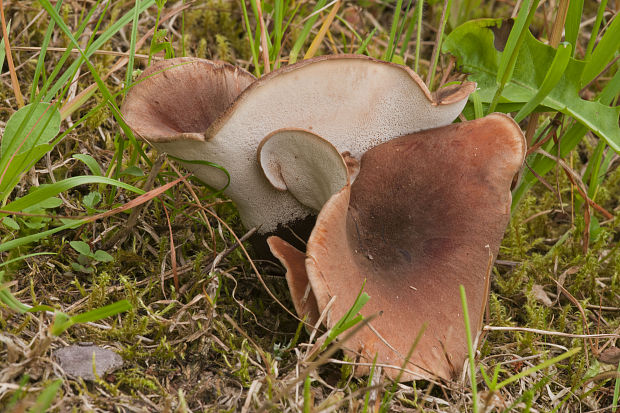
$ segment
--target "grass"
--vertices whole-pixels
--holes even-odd
[[[446,411],[450,405],[460,411],[612,411],[620,396],[618,366],[597,361],[597,355],[618,345],[620,320],[620,164],[613,137],[590,132],[569,114],[542,106],[573,57],[587,62],[579,85],[581,98],[615,107],[620,86],[616,35],[620,26],[605,2],[570,2],[563,18],[547,2],[523,1],[517,10],[512,3],[454,0],[445,2],[375,1],[346,2],[273,0],[263,2],[215,0],[176,3],[150,0],[82,3],[5,0],[1,2],[3,35],[0,126],[3,132],[0,175],[0,411],[11,411],[126,410],[131,411],[370,411],[374,406],[381,410]],[[470,353],[471,380],[458,384],[419,382],[397,385],[380,379],[352,377],[351,360],[342,360],[339,340],[321,346],[279,303],[293,309],[279,266],[256,262],[261,280],[237,240],[245,233],[233,205],[216,191],[181,177],[172,160],[162,158],[135,138],[117,111],[137,72],[153,60],[184,55],[221,59],[246,68],[258,76],[308,56],[338,52],[361,53],[414,67],[434,88],[464,79],[442,47],[447,35],[473,18],[511,16],[518,18],[500,60],[493,93],[476,92],[464,113],[476,118],[489,111],[507,109],[518,118],[533,148],[527,164],[537,173],[527,173],[516,188],[512,218],[494,268],[485,330]],[[52,363],[51,351],[68,343],[89,341],[113,347],[124,358],[124,367],[91,384],[64,376]],[[517,58],[527,43],[526,27],[540,39],[557,47],[548,73],[530,99],[508,108],[504,93],[522,68]],[[337,335],[345,337],[360,326],[354,310]]]

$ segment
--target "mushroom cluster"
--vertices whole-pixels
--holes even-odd
[[[311,59],[277,70],[257,80],[250,73],[230,65],[201,59],[181,58],[162,61],[148,68],[130,91],[121,111],[131,129],[158,149],[188,162],[186,166],[201,180],[214,187],[224,187],[228,178],[222,170],[191,161],[208,161],[227,169],[231,180],[225,192],[236,204],[245,227],[257,227],[273,253],[287,268],[286,276],[297,313],[315,322],[327,308],[324,322],[329,329],[350,309],[362,284],[371,298],[361,314],[381,314],[345,344],[348,352],[370,363],[377,354],[377,363],[395,367],[385,369],[387,375],[396,379],[408,350],[423,324],[428,326],[401,379],[432,378],[454,379],[462,369],[467,349],[458,285],[465,285],[472,322],[479,331],[488,294],[490,262],[496,255],[510,215],[510,186],[525,157],[525,141],[519,126],[506,115],[492,114],[477,120],[453,124],[476,85],[470,82],[449,86],[432,95],[418,76],[407,67],[356,55],[336,55]],[[311,230],[305,253],[291,244],[290,229],[297,232],[309,223]]]

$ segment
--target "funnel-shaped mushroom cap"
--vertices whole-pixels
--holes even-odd
[[[253,82],[250,74],[209,62],[172,59],[146,71],[141,81],[130,90],[123,111],[129,125],[151,141],[158,149],[182,159],[208,161],[221,166],[230,173],[231,181],[226,193],[237,205],[244,224],[249,227],[258,226],[261,234],[274,231],[279,225],[301,220],[314,212],[299,202],[290,193],[275,189],[261,172],[256,156],[259,143],[272,132],[285,128],[301,128],[317,134],[329,142],[341,153],[347,151],[357,160],[368,149],[397,136],[449,124],[459,115],[475,85],[470,82],[444,89],[433,96],[417,75],[407,67],[379,61],[361,55],[337,55],[314,58],[277,70]],[[227,177],[220,169],[194,164],[187,165],[200,179],[214,187],[224,187]],[[234,94],[250,84],[235,100]],[[219,109],[229,106],[223,113]],[[162,64],[170,70],[162,70]]]
[[[127,123],[139,136],[153,143],[163,141],[204,140],[203,134],[212,123],[225,112],[242,91],[255,81],[255,77],[246,71],[228,64],[193,58],[177,58],[157,62],[143,72],[138,83],[131,88],[127,99],[122,108],[122,112]]]
[[[361,312],[366,315],[377,313],[381,315],[344,345],[354,354],[361,353],[364,362],[371,363],[376,352],[378,363],[400,366],[424,323],[428,326],[406,368],[418,374],[404,374],[401,380],[438,376],[445,379],[452,379],[460,372],[467,355],[466,337],[458,285],[464,285],[468,299],[470,319],[476,333],[481,327],[483,311],[488,295],[490,257],[495,257],[510,215],[510,184],[525,158],[525,140],[517,124],[505,115],[493,114],[484,118],[400,137],[371,149],[362,157],[359,175],[352,185],[347,185],[324,205],[308,243],[305,269],[308,274],[288,274],[288,278],[302,280],[308,276],[320,313],[333,296],[337,297],[328,314],[327,326],[331,328],[351,307],[365,279],[365,291],[372,297]],[[293,254],[287,254],[289,273],[298,267]],[[398,369],[386,369],[388,376],[396,378]]]

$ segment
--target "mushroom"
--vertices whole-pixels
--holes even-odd
[[[362,311],[362,315],[381,314],[344,345],[351,356],[359,355],[364,363],[372,363],[376,353],[378,363],[397,367],[384,370],[389,377],[396,379],[410,347],[424,324],[426,328],[400,380],[405,381],[421,378],[453,379],[460,373],[467,356],[467,343],[458,285],[465,287],[474,334],[479,332],[488,295],[491,259],[496,257],[503,234],[509,221],[511,200],[510,184],[524,161],[526,143],[520,128],[509,116],[493,113],[484,118],[419,132],[394,139],[368,150],[363,156],[358,177],[332,196],[323,207],[308,242],[305,256],[274,236],[268,239],[273,254],[284,262],[296,310],[315,321],[331,299],[335,298],[327,313],[326,324],[329,329],[350,309],[363,283],[371,298]],[[364,374],[369,369],[361,366],[356,374]],[[308,281],[312,292],[306,292]],[[314,299],[317,307],[311,308]]]
[[[460,113],[476,84],[469,82],[445,88],[433,96],[418,76],[407,67],[356,55],[320,56],[281,68],[257,80],[249,73],[226,64],[186,58],[165,60],[148,68],[129,92],[122,112],[129,126],[139,135],[160,150],[186,161],[208,161],[224,168],[229,172],[230,182],[225,192],[235,203],[245,227],[258,227],[259,234],[268,234],[285,227],[308,222],[308,218],[316,213],[322,203],[310,204],[285,190],[281,179],[274,187],[261,171],[257,158],[260,142],[277,130],[299,128],[318,135],[335,147],[339,153],[349,152],[352,159],[358,159],[367,150],[394,137],[425,129],[450,124]],[[216,188],[225,187],[228,177],[222,170],[194,162],[185,164],[201,180]],[[274,152],[266,147],[263,151],[266,159]],[[268,177],[274,183],[281,178],[269,173]]]

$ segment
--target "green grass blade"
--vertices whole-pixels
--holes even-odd
[[[414,12],[410,20],[400,49],[400,54],[399,52],[400,57],[404,59],[405,54],[409,46],[409,43],[413,35],[413,31],[415,27],[418,17],[418,9],[417,4]],[[417,2],[420,3],[420,1]]]
[[[383,60],[390,61],[391,59],[394,48],[397,41],[396,35],[399,24],[400,16],[402,5],[403,0],[397,0],[395,5],[394,12],[391,25],[390,34],[386,50],[383,56]]]
[[[374,28],[370,33],[362,42],[359,47],[355,52],[355,54],[364,54],[366,51],[368,45],[372,39],[376,32],[377,28]]]
[[[125,82],[124,89],[124,94],[125,96],[130,87],[132,83],[133,79],[133,71],[135,54],[135,50],[137,38],[137,31],[139,23],[139,10],[140,0],[136,0],[135,3],[132,26],[130,42],[130,48],[129,52],[127,65]],[[157,33],[157,29],[155,29],[154,38]],[[149,53],[149,63],[150,61],[150,51]]]
[[[612,404],[612,409],[616,409],[619,407],[620,393],[620,362],[617,369],[618,375],[615,380],[614,390]]]
[[[594,45],[597,39],[601,24],[606,8],[608,0],[601,0],[598,9],[596,18],[594,23],[590,32],[590,37],[586,49],[584,60],[588,60],[589,59],[593,49],[594,49]]]
[[[241,0],[242,11],[243,15],[243,19],[245,24],[246,32],[249,42],[252,55],[253,62],[255,70],[255,74],[258,78],[261,75],[259,58],[258,53],[258,49],[254,40],[251,28],[246,6],[245,4],[245,0]]]
[[[614,57],[620,47],[620,19],[616,16],[610,24],[588,60],[582,73],[581,84],[582,87],[591,82],[597,75],[603,71],[606,66]]]
[[[54,29],[54,23],[55,22],[51,21],[46,31],[43,41],[41,45],[41,49],[35,70],[34,75],[31,86],[30,101],[34,103],[39,79],[42,71],[44,70],[44,63],[46,54]],[[63,1],[59,0],[56,5],[56,10],[59,12],[61,9]]]
[[[605,86],[598,97],[598,101],[605,105],[609,105],[613,103],[614,98],[617,104],[618,95],[620,94],[620,70],[617,70],[613,77]]]
[[[38,397],[34,406],[29,409],[27,413],[43,413],[47,412],[55,398],[59,389],[63,382],[61,379],[57,379],[45,388]]]
[[[134,9],[127,13],[116,21],[99,36],[87,49],[83,51],[83,56],[87,58],[91,56],[105,44],[109,40],[123,27],[129,23],[133,19]],[[71,65],[60,77],[47,93],[43,100],[47,101],[51,100],[60,89],[65,86],[79,66],[83,63],[82,59],[76,59]],[[143,13],[147,9],[154,4],[154,0],[143,0],[140,4],[135,6],[139,11],[139,13]],[[58,17],[54,19],[56,23],[65,33],[70,31],[57,13],[54,14]],[[41,4],[49,4],[49,1],[40,1]],[[52,14],[46,6],[46,9],[51,16]]]
[[[25,305],[15,298],[10,292],[7,288],[2,286],[4,271],[0,271],[0,301],[16,312],[23,313],[27,312],[31,307]]]
[[[104,318],[110,317],[123,312],[130,310],[132,306],[129,301],[125,300],[120,300],[118,302],[80,314],[73,316],[70,318],[73,323],[79,323],[92,322],[100,320]]]
[[[80,53],[90,72],[97,84],[99,89],[109,106],[115,119],[125,134],[130,140],[136,151],[150,167],[152,163],[143,150],[141,146],[136,140],[132,131],[126,123],[123,118],[118,107],[115,102],[114,98],[97,72],[95,68],[89,60],[87,53],[81,49],[77,41],[69,29],[55,10],[51,6],[49,0],[39,0],[39,2],[55,21],[58,26],[70,40]],[[152,0],[143,0],[148,4]],[[95,45],[99,39],[96,40],[91,46]]]
[[[590,158],[586,170],[582,179],[585,180],[589,179],[588,188],[587,194],[589,198],[593,199],[596,192],[601,179],[600,173],[603,160],[604,151],[607,145],[604,140],[599,140],[593,154]]]
[[[6,57],[6,53],[4,37],[0,41],[0,68],[4,67],[4,62]],[[7,25],[7,32],[10,32],[11,21],[9,21]]]
[[[316,5],[310,18],[306,21],[302,30],[299,36],[296,40],[293,46],[289,55],[289,59],[288,63],[292,64],[296,62],[299,54],[304,44],[308,38],[312,28],[319,16],[318,10],[324,7],[328,0],[318,0]]]
[[[551,65],[540,87],[533,98],[524,105],[514,118],[516,122],[520,122],[536,108],[559,82],[572,54],[572,48],[571,44],[567,42],[563,42],[558,47]]]
[[[441,21],[436,42],[435,49],[433,52],[433,57],[429,71],[430,77],[428,77],[428,86],[432,91],[434,80],[435,74],[438,63],[440,53],[442,46],[443,39],[446,25],[449,17],[452,0],[447,0],[445,4],[445,17]]]
[[[69,223],[63,225],[46,231],[36,233],[28,236],[22,237],[12,240],[3,242],[0,246],[0,252],[5,252],[18,247],[24,245],[37,241],[55,233],[69,229],[73,229],[78,227],[88,222],[89,221],[83,220],[73,221]]]
[[[565,41],[569,42],[572,46],[573,52],[573,56],[576,52],[576,48],[579,32],[582,14],[583,10],[584,0],[571,0],[569,3],[565,25]]]
[[[471,101],[472,99],[474,110],[474,114],[475,118],[473,119],[478,119],[484,116],[484,111],[481,99],[479,93],[475,90],[470,96]]]
[[[419,71],[419,67],[421,44],[422,19],[423,13],[423,8],[424,0],[418,0],[416,7],[417,19],[416,38],[415,61],[414,66],[414,70],[416,73]]]
[[[539,0],[529,0],[522,5],[514,25],[510,33],[506,44],[501,56],[496,78],[497,85],[497,89],[489,107],[489,113],[493,112],[498,104],[504,88],[507,82],[511,79],[519,52],[520,47],[524,40],[526,35],[529,31],[529,25],[533,18],[539,2]]]
[[[74,325],[80,323],[94,322],[126,311],[132,308],[131,304],[126,300],[121,300],[112,304],[73,316],[69,316],[62,312],[56,310],[54,321],[51,328],[51,333],[56,336],[60,335],[69,328]]]
[[[57,253],[51,252],[41,252],[37,253],[33,253],[24,255],[21,255],[15,258],[9,260],[5,262],[0,263],[0,267],[3,267],[19,261],[24,260],[28,258],[36,256],[49,255],[57,255]],[[0,277],[0,282],[2,282],[1,279]]]
[[[311,383],[311,380],[310,375],[307,375],[304,381],[304,388],[303,392],[304,396],[303,405],[303,413],[311,413],[312,409]]]
[[[551,359],[545,361],[535,366],[522,371],[518,373],[499,383],[498,382],[497,388],[500,389],[524,377],[543,369],[551,366],[563,360],[576,354],[581,351],[581,347],[577,347],[570,350],[562,354]]]
[[[362,316],[358,314],[359,312],[368,301],[371,298],[363,291],[365,286],[365,280],[354,302],[345,315],[336,322],[334,326],[330,330],[325,341],[321,347],[323,349],[327,348],[329,344],[341,334],[363,320]]]
[[[77,186],[87,184],[107,184],[116,186],[136,193],[142,195],[144,191],[131,185],[121,182],[117,180],[101,176],[79,176],[65,179],[52,184],[40,187],[35,191],[11,202],[4,206],[2,210],[9,211],[20,211],[29,206],[36,204],[59,194]],[[0,214],[0,216],[6,216],[6,214]],[[2,250],[2,246],[0,246],[0,251]]]
[[[67,48],[64,52],[52,71],[45,81],[38,94],[39,100],[50,101],[55,94],[60,90],[64,88],[64,91],[58,96],[59,100],[64,97],[71,84],[68,80],[73,78],[81,63],[75,62],[67,71],[63,72],[64,84],[60,80],[55,83],[56,90],[53,94],[49,94],[49,99],[46,94],[52,83],[61,70],[72,53],[71,48]],[[97,0],[80,24],[74,35],[79,38],[81,36],[88,25],[93,14],[98,9],[99,3],[103,0]],[[97,32],[97,28],[104,16],[108,4],[107,2],[105,8],[95,29],[93,32],[93,36]],[[49,24],[55,23],[53,20]],[[43,98],[40,96],[46,96]]]
[[[282,46],[283,34],[284,8],[284,0],[275,0],[274,9],[274,34],[273,47],[271,50],[271,59],[274,63],[274,70],[279,68],[280,64],[279,57]]]
[[[373,359],[372,365],[370,369],[370,371],[367,382],[367,386],[368,388],[372,387],[373,378],[375,373],[378,354],[379,353],[376,353]],[[369,404],[371,392],[370,389],[368,392],[367,390],[364,399],[364,405],[362,411],[363,413],[367,413],[368,411]]]
[[[477,382],[476,378],[475,361],[475,350],[473,347],[473,341],[471,333],[470,321],[469,316],[466,295],[465,289],[463,285],[460,285],[459,288],[463,312],[465,326],[466,330],[468,354],[470,383],[472,392],[473,412],[478,412]]]
[[[409,0],[406,8],[398,28],[395,39],[396,39],[394,46],[390,55],[390,61],[393,61],[394,55],[398,41],[402,36],[405,26],[409,27],[408,28],[407,32],[409,32],[409,29],[413,29],[414,15],[410,19],[408,18],[412,3],[413,0]],[[410,36],[401,43],[400,49],[402,53],[402,51],[407,49]]]
[[[37,86],[39,83],[39,77],[41,77],[41,72],[46,68],[44,67],[45,61],[45,56],[47,53],[47,48],[49,45],[52,38],[52,34],[54,31],[54,23],[55,22],[51,21],[45,33],[45,37],[43,39],[43,43],[41,43],[41,52],[37,61],[37,66],[34,70],[34,77],[32,80],[32,86],[30,90],[30,102],[34,102],[37,90]],[[56,11],[60,12],[59,11],[62,6],[62,0],[59,0],[56,4]]]

